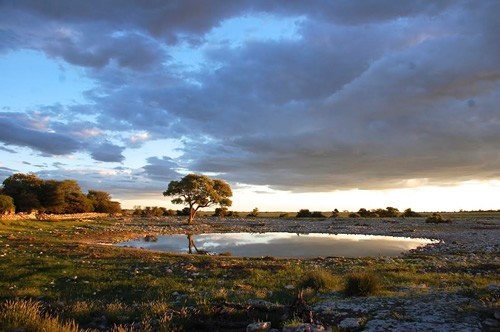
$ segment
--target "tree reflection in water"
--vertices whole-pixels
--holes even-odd
[[[204,250],[199,250],[196,245],[194,241],[193,236],[192,234],[187,234],[188,244],[188,250],[189,254],[191,254],[193,253],[192,248],[194,248],[197,254],[207,254],[208,252]]]

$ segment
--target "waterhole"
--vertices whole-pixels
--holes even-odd
[[[241,257],[262,257],[267,256],[287,258],[338,257],[363,257],[396,256],[415,248],[436,242],[438,241],[420,238],[416,239],[401,237],[365,235],[310,233],[306,234],[296,233],[273,232],[269,233],[214,233],[187,235],[170,235],[146,238],[123,242],[117,245],[178,253],[200,253],[218,255],[222,254]]]

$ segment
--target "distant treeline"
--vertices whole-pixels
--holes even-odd
[[[379,218],[412,217],[420,217],[421,215],[413,211],[409,208],[402,213],[396,208],[392,207],[388,207],[384,209],[381,208],[377,209],[368,210],[364,208],[359,209],[358,212],[350,212],[348,215],[349,218]],[[312,212],[307,209],[301,209],[296,216],[298,218],[335,218],[339,217],[340,213],[338,209],[334,209],[329,215],[325,215],[323,212],[315,211]]]
[[[174,216],[189,216],[190,212],[190,208],[186,207],[181,210],[168,209],[164,207],[152,206],[140,207],[142,206],[134,206],[132,213],[133,216],[148,217]],[[216,208],[215,212],[214,212],[213,216],[220,217],[228,216],[229,217],[237,217],[240,215],[236,212],[232,211],[228,211],[227,208]]]
[[[418,217],[422,215],[413,211],[409,208],[405,210],[401,213],[397,208],[388,207],[384,209],[381,208],[369,210],[362,208],[357,212],[344,211],[343,215],[352,218],[392,218],[401,217],[405,218]],[[181,210],[168,209],[164,207],[152,206],[143,207],[139,206],[135,206],[132,210],[127,211],[128,214],[132,214],[133,216],[146,217],[179,216],[189,216],[189,208],[187,207]],[[242,215],[250,218],[270,216],[269,214],[273,215],[276,213],[265,212],[261,214],[257,207],[247,214],[242,212],[230,211],[225,207],[220,208],[216,208],[213,213],[208,211],[202,213],[203,216],[222,217],[239,217]],[[302,209],[295,214],[291,213],[279,213],[279,218],[335,218],[340,217],[340,212],[337,208],[331,212],[311,211],[308,209]]]
[[[120,202],[112,201],[110,196],[107,192],[94,190],[89,190],[87,194],[82,193],[81,189],[77,181],[68,179],[60,181],[52,180],[43,180],[32,174],[26,174],[18,173],[10,176],[3,181],[3,185],[0,189],[0,213],[24,212],[29,213],[35,211],[43,213],[60,214],[86,213],[88,212],[111,213],[120,213],[121,209]]]

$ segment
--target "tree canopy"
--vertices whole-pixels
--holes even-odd
[[[188,174],[179,181],[171,181],[168,186],[167,190],[163,192],[163,196],[173,196],[172,203],[177,204],[183,204],[188,206],[189,210],[189,217],[188,222],[190,225],[199,209],[218,205],[222,207],[231,207],[232,201],[228,198],[232,196],[232,192],[229,184],[222,180],[218,179],[212,179],[206,175],[192,174]]]
[[[14,201],[16,212],[30,212],[41,207],[41,203],[39,199],[40,191],[43,181],[33,174],[24,174],[18,173],[10,176],[3,181],[3,186],[2,193],[11,197]]]
[[[115,213],[119,213],[121,210],[121,205],[117,202],[111,201],[111,197],[109,193],[102,191],[93,190],[89,190],[87,196],[89,200],[93,207],[93,212]]]
[[[10,176],[3,181],[3,186],[1,193],[12,198],[15,206],[16,212],[31,212],[35,210],[56,214],[65,213],[71,214],[76,213],[92,212],[117,213],[121,211],[120,203],[112,201],[110,195],[105,192],[90,190],[87,196],[83,193],[77,181],[69,179],[60,181],[52,180],[43,180],[39,178],[34,174],[26,174],[18,173]]]

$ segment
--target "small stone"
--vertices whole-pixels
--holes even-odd
[[[339,328],[348,330],[357,329],[360,327],[360,319],[358,318],[347,318],[343,320],[342,320],[338,326]]]
[[[482,326],[486,329],[488,330],[491,329],[495,329],[499,327],[500,327],[500,325],[498,321],[496,319],[488,318],[482,322]]]
[[[256,322],[258,323],[253,323],[248,325],[246,329],[247,332],[256,332],[265,331],[265,332],[269,331],[271,327],[271,323],[269,322]]]
[[[295,288],[293,285],[289,284],[290,285],[286,285],[285,288],[286,289],[291,290]]]
[[[499,320],[500,318],[500,307],[498,307],[494,309],[494,315],[495,319]]]

